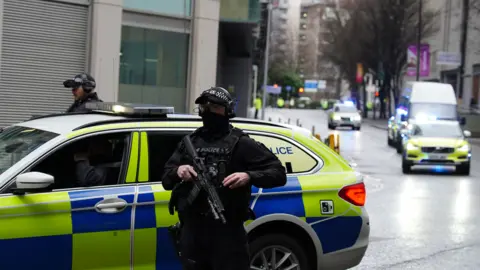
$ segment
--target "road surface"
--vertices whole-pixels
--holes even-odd
[[[421,172],[409,175],[403,175],[401,169],[401,156],[392,148],[387,146],[386,131],[364,122],[360,131],[352,131],[348,128],[336,131],[328,131],[326,114],[320,110],[267,109],[266,119],[271,118],[273,122],[287,122],[289,117],[292,124],[299,120],[303,127],[311,129],[313,125],[323,140],[329,133],[340,132],[340,154],[354,164],[357,170],[366,175],[367,199],[366,208],[370,216],[371,231],[369,248],[361,264],[353,269],[476,269],[480,268],[480,147],[473,146],[471,176],[458,176],[447,173],[440,173]]]

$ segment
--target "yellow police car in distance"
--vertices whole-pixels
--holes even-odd
[[[455,166],[457,174],[470,175],[471,147],[466,139],[471,135],[469,131],[462,131],[458,121],[432,120],[434,121],[418,121],[408,126],[408,128],[402,131],[403,143],[402,168],[404,173],[409,173],[413,165]]]
[[[0,243],[1,270],[54,269],[96,270],[101,269],[182,269],[168,234],[168,226],[175,224],[178,218],[169,214],[168,205],[171,191],[165,191],[160,183],[163,167],[182,137],[201,125],[201,119],[196,116],[172,114],[173,108],[125,104],[98,103],[89,105],[94,112],[79,114],[63,114],[40,117],[5,128],[0,134]],[[266,262],[282,269],[346,269],[359,264],[367,249],[369,238],[369,217],[364,207],[366,194],[362,176],[354,172],[346,161],[304,129],[290,126],[239,118],[231,122],[256,140],[263,143],[280,158],[289,173],[286,186],[272,189],[252,188],[251,206],[257,217],[244,223],[249,237],[251,256],[251,269],[267,269]],[[103,186],[83,187],[77,185],[74,156],[96,143],[102,146],[104,161],[98,166],[108,166],[112,171]]]

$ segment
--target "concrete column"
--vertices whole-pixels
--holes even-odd
[[[193,5],[192,22],[193,20],[191,49],[190,78],[188,88],[189,95],[188,96],[187,112],[191,112],[195,106],[194,101],[200,94],[204,90],[216,85],[217,56],[219,21],[220,5],[220,1],[216,0],[193,0]]]
[[[93,7],[91,35],[91,51],[90,72],[96,80],[97,86],[96,90],[103,101],[118,101],[119,75],[120,50],[121,42],[122,10],[122,0],[92,0]]]

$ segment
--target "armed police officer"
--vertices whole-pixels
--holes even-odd
[[[232,97],[226,89],[214,87],[203,92],[194,102],[199,105],[199,113],[203,121],[203,126],[185,137],[166,164],[162,182],[165,190],[172,190],[171,204],[178,212],[181,223],[181,229],[179,245],[182,261],[185,269],[244,270],[250,269],[247,235],[243,224],[246,220],[254,218],[253,212],[249,207],[252,185],[261,188],[271,188],[286,185],[286,171],[277,157],[262,144],[253,140],[241,130],[230,125],[229,119],[234,117]],[[217,203],[204,188],[192,199],[193,190],[198,189],[200,181],[207,178],[213,186],[221,202]],[[194,161],[200,159],[206,171],[197,171],[200,169]],[[192,160],[191,150],[198,156]],[[221,203],[223,207],[217,207]]]
[[[75,112],[84,112],[88,111],[85,105],[89,102],[103,102],[98,97],[97,93],[94,91],[96,87],[96,83],[94,78],[91,75],[84,73],[77,75],[72,79],[65,80],[63,83],[65,88],[71,88],[74,99],[73,104],[67,109],[66,113]]]

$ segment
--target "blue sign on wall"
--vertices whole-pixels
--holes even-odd
[[[286,91],[291,91],[292,89],[292,87],[288,85],[285,87]]]
[[[271,85],[267,85],[266,88],[266,92],[272,94],[280,94],[281,92],[282,87],[280,86],[275,87]]]
[[[305,80],[304,84],[304,88],[305,92],[316,92],[318,88],[318,81],[316,80]]]

